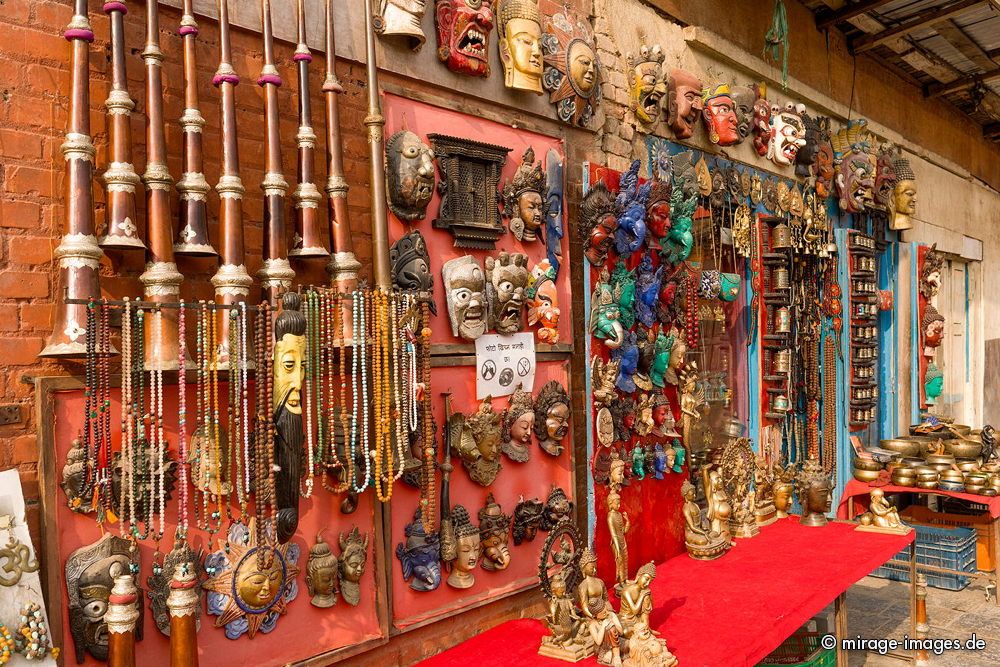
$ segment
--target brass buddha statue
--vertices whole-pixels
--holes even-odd
[[[312,605],[321,608],[328,608],[336,605],[339,565],[339,560],[322,537],[321,533],[317,535],[316,542],[310,549],[306,570],[306,582]]]
[[[711,560],[719,557],[725,553],[731,545],[727,535],[713,534],[709,522],[705,517],[702,510],[695,501],[696,491],[694,485],[689,481],[685,481],[680,491],[685,500],[683,507],[683,512],[685,523],[685,545],[690,557],[701,560]]]
[[[630,523],[628,515],[621,511],[621,498],[617,489],[612,489],[607,496],[607,519],[611,540],[612,552],[615,558],[616,588],[623,586],[626,582],[628,574],[628,555],[627,534],[630,529]]]

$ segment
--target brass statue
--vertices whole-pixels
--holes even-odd
[[[458,446],[459,455],[471,479],[482,486],[488,486],[493,483],[502,466],[500,462],[501,430],[501,416],[492,409],[492,397],[487,396],[482,402],[477,413],[465,418]]]
[[[655,576],[655,564],[651,561],[639,567],[635,579],[626,581],[620,590],[619,595],[621,600],[620,617],[627,636],[631,634],[632,625],[639,621],[648,626],[649,618],[652,608],[652,598],[649,587]]]
[[[729,520],[730,530],[735,538],[752,538],[759,533],[754,514],[756,507],[755,492],[750,489],[756,467],[756,462],[749,438],[739,437],[731,439],[722,452],[721,474],[723,485],[732,507],[732,514]]]
[[[295,533],[298,524],[300,479],[303,473],[303,428],[301,395],[305,372],[305,340],[306,318],[300,311],[301,297],[298,293],[288,292],[282,296],[282,309],[274,324],[275,339],[273,373],[274,390],[272,407],[275,430],[274,461],[276,467],[274,477],[277,510],[276,517],[276,532],[279,545],[287,543]]]
[[[667,650],[666,641],[656,636],[646,623],[638,622],[633,625],[627,644],[628,652],[622,667],[671,667],[678,664],[677,658]]]
[[[874,532],[894,534],[907,534],[913,529],[903,524],[895,507],[885,499],[883,489],[875,488],[870,491],[870,500],[869,509],[859,518],[859,524],[855,530],[866,532]]]
[[[510,565],[511,555],[508,545],[508,541],[511,525],[511,516],[504,513],[500,505],[496,502],[492,493],[487,496],[485,505],[478,513],[483,570],[494,571],[504,570]]]
[[[339,571],[341,586],[341,595],[346,603],[356,607],[360,600],[360,587],[359,583],[366,567],[369,538],[367,534],[362,537],[356,525],[346,536],[341,532],[339,539],[341,550],[339,561]]]
[[[761,455],[755,458],[756,464],[754,471],[755,502],[754,515],[758,526],[764,526],[773,523],[777,518],[775,503],[775,484],[776,480],[773,472],[768,466],[766,461]]]
[[[630,529],[630,523],[628,515],[621,511],[621,498],[617,489],[612,488],[607,497],[607,519],[611,540],[611,545],[615,560],[617,589],[626,583],[628,575],[628,555],[627,534]]]
[[[593,388],[593,396],[595,403],[605,406],[610,406],[615,400],[617,396],[615,385],[617,377],[619,373],[620,359],[608,361],[604,361],[600,356],[595,356],[592,361],[591,371]]]
[[[704,516],[701,509],[695,501],[695,486],[686,480],[680,489],[685,500],[683,511],[685,522],[685,545],[690,557],[702,560],[711,560],[719,557],[725,553],[731,546],[728,536],[712,533],[708,520]]]
[[[825,474],[819,461],[812,458],[805,461],[796,478],[796,491],[799,503],[802,507],[802,516],[799,522],[803,525],[817,527],[825,526],[828,522],[826,514],[830,510],[832,486],[830,478]]]
[[[330,547],[323,539],[321,533],[317,535],[316,542],[310,549],[306,570],[306,583],[312,605],[321,608],[328,608],[336,605],[337,597],[339,562],[337,556],[333,553]]]
[[[707,471],[706,495],[708,499],[708,506],[707,517],[710,523],[711,534],[723,536],[727,544],[730,540],[729,523],[732,512],[732,506],[723,485],[722,477],[718,470]]]
[[[544,621],[552,635],[543,637],[538,654],[571,662],[576,662],[593,655],[593,645],[580,616],[567,589],[564,572],[558,572],[550,581],[551,596],[548,602],[548,612]]]
[[[677,664],[677,659],[667,649],[665,641],[657,636],[649,627],[649,617],[653,604],[650,586],[656,574],[653,561],[639,567],[635,578],[621,590],[621,609],[620,618],[628,639],[626,656],[622,666],[643,667],[670,667]]]
[[[621,666],[621,642],[624,632],[621,622],[608,603],[607,592],[604,582],[596,576],[597,560],[591,549],[585,549],[580,556],[579,565],[583,577],[577,588],[577,602],[583,614],[592,641],[595,647],[598,664]]]
[[[475,582],[473,572],[480,559],[481,551],[481,544],[480,531],[469,519],[468,511],[461,505],[455,505],[452,511],[456,542],[456,557],[451,563],[452,569],[447,579],[447,583],[454,588],[463,589],[472,587]]]
[[[702,418],[700,408],[705,405],[704,389],[698,382],[697,366],[692,362],[682,375],[681,394],[680,402],[683,444],[690,453],[696,440],[695,435]]]
[[[773,468],[774,484],[773,489],[775,510],[777,518],[788,518],[788,510],[792,503],[792,496],[794,492],[794,482],[796,474],[796,469],[794,464],[790,464],[786,467],[782,467],[779,463],[774,463]]]

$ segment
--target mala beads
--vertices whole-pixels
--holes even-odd
[[[179,307],[178,326],[179,343],[178,348],[178,450],[180,459],[178,463],[179,474],[178,515],[176,535],[182,539],[186,538],[189,524],[188,490],[189,460],[186,426],[186,365],[187,361],[186,336],[186,315],[185,306],[182,301]]]
[[[106,517],[113,522],[117,519],[113,508],[111,477],[109,469],[111,458],[111,388],[110,375],[111,353],[111,334],[109,322],[109,308],[105,302],[101,309],[100,339],[97,374],[98,378],[97,400],[98,404],[98,432],[97,457],[100,504],[98,519],[101,523]]]
[[[368,442],[368,388],[366,362],[367,356],[364,349],[367,339],[367,301],[364,287],[359,287],[354,296],[352,311],[353,321],[352,356],[352,382],[353,398],[349,452],[350,459],[355,459],[355,449],[360,444],[364,462],[365,471],[363,483],[359,486],[356,479],[352,480],[353,490],[360,494],[367,488],[371,478],[371,466]],[[358,415],[361,409],[360,425]]]
[[[15,649],[15,642],[10,632],[6,626],[0,625],[0,666],[5,665],[8,663]]]
[[[239,333],[239,364],[241,415],[242,419],[241,432],[241,443],[243,466],[243,503],[241,507],[241,520],[245,522],[247,514],[246,504],[250,491],[250,479],[251,475],[250,456],[248,377],[249,356],[248,345],[248,319],[246,302],[242,300],[240,304]]]
[[[20,620],[21,624],[14,640],[15,644],[15,651],[28,660],[40,660],[48,653],[51,645],[48,629],[40,606],[34,602],[29,602],[21,609]],[[58,655],[54,649],[54,658]],[[6,636],[9,638],[9,631]]]
[[[346,358],[346,335],[342,299],[340,293],[334,293],[331,307],[332,311],[333,327],[337,333],[338,355],[339,389],[339,419],[341,435],[345,445],[348,441],[350,427],[348,414],[346,409],[347,403],[346,395],[347,385]],[[340,461],[337,453],[336,442],[333,432],[333,409],[331,400],[331,422],[330,426],[331,438],[331,463],[327,470],[340,468],[343,470],[341,483],[327,490],[339,493],[346,491],[354,484],[354,468],[353,453],[349,453],[346,459],[346,470]],[[326,480],[324,475],[324,485]]]
[[[422,512],[422,522],[427,535],[435,530],[438,512],[434,511],[436,500],[436,455],[433,418],[431,406],[430,383],[430,342],[431,334],[429,305],[425,299],[420,299],[420,364],[421,379],[415,398],[419,399],[421,408],[421,423],[423,432],[422,445],[423,461],[420,490],[420,500]]]

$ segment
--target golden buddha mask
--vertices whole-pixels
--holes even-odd
[[[304,363],[306,342],[305,337],[285,333],[275,344],[273,377],[274,381],[273,408],[276,410],[283,405],[292,414],[301,414],[301,394],[305,371]]]
[[[536,0],[500,0],[497,11],[500,55],[504,70],[506,87],[539,93],[543,93],[542,80],[543,65],[541,16]]]

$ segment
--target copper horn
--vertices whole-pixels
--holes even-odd
[[[103,176],[107,189],[107,227],[97,243],[104,248],[127,250],[146,249],[139,236],[136,221],[135,190],[140,181],[132,163],[132,142],[130,117],[136,106],[128,92],[125,58],[124,15],[128,12],[124,2],[113,1],[104,3],[103,9],[109,15],[111,34],[112,69],[111,74],[112,86],[105,104],[109,125],[109,144],[110,162]]]
[[[245,190],[239,174],[239,160],[236,130],[235,88],[240,79],[231,64],[231,47],[228,0],[219,0],[220,42],[220,63],[212,83],[220,89],[221,103],[222,161],[220,178],[216,188],[220,198],[221,263],[212,280],[216,296],[216,304],[230,304],[247,301],[252,280],[245,267],[245,249],[242,210],[242,201]],[[220,362],[228,366],[229,314],[223,310],[218,313],[220,332]]]
[[[265,174],[261,187],[264,192],[263,251],[264,252],[262,266],[257,275],[262,284],[263,298],[268,299],[273,306],[277,305],[280,294],[290,288],[295,275],[288,261],[285,216],[285,201],[288,185],[282,174],[281,145],[277,89],[282,85],[282,80],[274,64],[273,41],[270,0],[261,0],[264,50],[264,63],[257,83],[264,89],[266,126],[265,159]]]
[[[372,0],[365,0],[367,73],[368,97],[368,114],[363,122],[368,127],[368,142],[370,153],[371,225],[372,233],[374,282],[379,289],[388,291],[391,287],[389,260],[388,224],[385,172],[384,137],[385,118],[382,113],[378,81]]]
[[[199,661],[197,643],[197,619],[200,603],[195,563],[187,562],[175,568],[166,603],[170,617],[170,667],[198,667]]]
[[[116,576],[108,601],[108,606],[104,618],[108,633],[108,654],[107,663],[108,667],[135,667],[135,626],[140,614],[138,606],[138,593],[133,576],[129,574]]]
[[[354,255],[347,206],[348,185],[344,176],[343,153],[340,131],[339,96],[344,90],[336,75],[335,31],[332,0],[326,0],[325,27],[326,73],[324,84],[322,88],[326,102],[327,166],[328,178],[325,189],[329,199],[328,213],[331,248],[331,257],[327,269],[331,276],[333,286],[343,293],[351,292],[356,288],[358,275],[361,265]]]
[[[193,0],[184,0],[183,13],[178,32],[183,42],[184,95],[185,109],[179,121],[183,132],[183,174],[176,186],[180,196],[180,214],[178,234],[174,244],[174,255],[202,257],[218,256],[217,252],[210,242],[207,223],[207,195],[210,189],[203,172],[203,142],[202,133],[205,122],[199,108],[196,54],[196,43],[198,27],[193,14]]]
[[[83,357],[87,353],[84,341],[87,305],[80,303],[67,303],[66,300],[83,300],[101,298],[98,271],[99,263],[103,255],[95,235],[92,192],[95,151],[90,134],[89,44],[95,38],[87,16],[87,0],[75,0],[73,16],[63,36],[72,43],[69,118],[66,137],[61,149],[66,162],[66,231],[54,253],[59,262],[59,283],[57,298],[61,302],[57,306],[53,330],[40,357]]]
[[[320,236],[319,225],[319,206],[323,198],[314,182],[314,156],[317,137],[312,126],[310,98],[308,79],[308,65],[313,59],[306,42],[306,25],[304,0],[297,0],[296,7],[297,29],[297,45],[293,59],[296,63],[299,95],[299,130],[297,135],[298,155],[298,185],[292,195],[296,212],[295,225],[295,234],[289,256],[300,258],[328,258],[329,254]]]
[[[167,167],[167,152],[163,111],[162,64],[164,57],[159,44],[158,0],[146,0],[146,43],[142,55],[146,70],[146,102],[147,118],[146,129],[147,163],[143,178],[146,188],[147,233],[148,247],[146,270],[140,277],[147,300],[158,303],[178,303],[182,278],[174,261],[173,242],[173,230],[170,207],[170,193],[173,186],[173,180]],[[145,363],[149,368],[176,369],[178,356],[178,312],[174,307],[152,312],[146,328]]]

